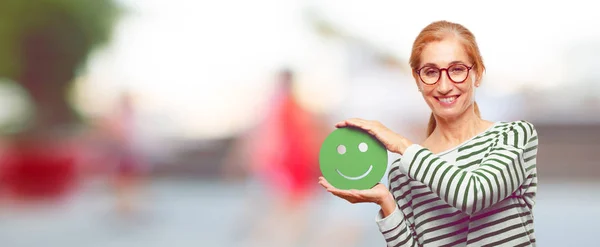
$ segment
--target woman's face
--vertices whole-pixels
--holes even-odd
[[[429,85],[425,83],[417,76],[417,83],[425,100],[435,115],[445,119],[454,119],[462,115],[471,106],[474,101],[474,87],[480,83],[476,80],[475,69],[467,70],[468,75],[462,83],[453,82],[447,75],[446,70],[439,71],[440,76],[438,81],[435,84]],[[421,62],[420,67],[422,74],[427,73],[431,74],[433,72],[426,72],[422,68],[426,67],[430,71],[434,71],[433,74],[435,78],[435,68],[441,69],[450,67],[451,65],[460,64],[472,67],[472,63],[460,42],[454,38],[447,38],[441,41],[433,42],[426,45],[421,54]],[[460,74],[462,70],[457,66],[458,69],[451,69],[450,73]],[[460,78],[460,76],[453,76],[453,78]]]

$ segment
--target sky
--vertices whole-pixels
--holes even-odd
[[[300,80],[306,81],[300,92],[313,109],[323,111],[333,109],[340,104],[347,75],[344,69],[344,46],[339,42],[327,41],[315,36],[306,19],[305,10],[312,9],[347,34],[367,41],[392,53],[406,63],[414,38],[423,27],[433,21],[443,19],[461,23],[475,33],[487,67],[486,80],[488,90],[507,95],[515,94],[524,85],[536,89],[560,89],[562,83],[568,76],[563,60],[570,45],[583,40],[600,40],[600,32],[594,25],[600,21],[587,1],[550,2],[546,1],[504,1],[484,4],[473,1],[367,1],[349,0],[345,1],[323,0],[191,1],[121,0],[130,11],[117,28],[112,44],[93,56],[86,75],[80,79],[78,86],[78,105],[81,110],[93,114],[107,111],[116,91],[128,88],[136,93],[141,113],[169,120],[160,126],[165,133],[195,137],[214,138],[225,136],[245,128],[261,118],[256,115],[265,104],[274,83],[274,72],[283,66],[291,66],[301,72]]]

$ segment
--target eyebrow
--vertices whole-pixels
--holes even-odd
[[[426,67],[434,67],[438,68],[440,67],[436,64],[432,63],[428,63],[424,64],[421,68]],[[466,64],[465,62],[456,60],[451,62],[447,65],[451,66],[449,65],[460,64]]]

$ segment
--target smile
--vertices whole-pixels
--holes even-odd
[[[435,97],[442,105],[446,105],[447,106],[452,105],[460,95],[454,95],[456,96],[442,97]]]
[[[337,169],[336,170],[339,175],[349,180],[359,180],[367,176],[371,171],[373,167],[372,164],[367,171],[363,174],[357,177],[353,177],[347,176],[343,174]]]

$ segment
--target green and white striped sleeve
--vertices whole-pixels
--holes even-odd
[[[379,229],[383,235],[388,246],[400,247],[409,246],[418,246],[416,242],[413,237],[415,233],[408,227],[408,223],[405,219],[404,215],[397,205],[393,213],[384,218],[381,217],[381,214],[378,214],[376,221],[378,225]]]
[[[490,139],[490,148],[476,169],[470,171],[445,161],[427,149],[417,144],[412,145],[405,151],[400,163],[400,172],[406,174],[411,178],[425,184],[445,202],[465,213],[471,215],[489,207],[511,195],[525,182],[527,177],[533,172],[536,165],[537,145],[538,145],[537,132],[531,123],[524,121],[513,122],[506,130],[498,134],[497,138]],[[468,155],[476,150],[462,150]]]

